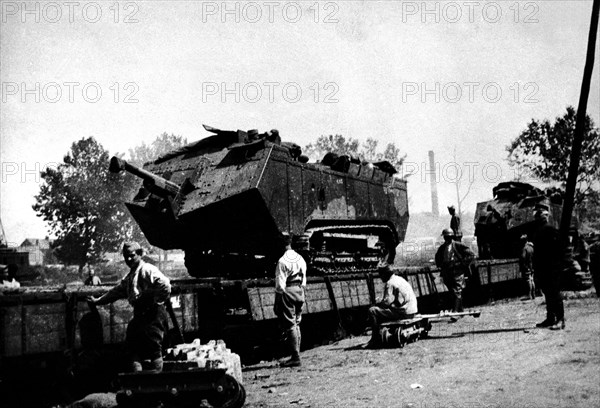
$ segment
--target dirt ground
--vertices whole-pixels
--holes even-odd
[[[274,362],[265,362],[244,368],[244,383],[247,393],[246,407],[413,407],[417,408],[444,407],[600,407],[600,301],[593,297],[565,300],[567,324],[565,331],[553,331],[535,328],[535,323],[545,319],[545,306],[541,297],[533,301],[511,299],[480,307],[481,318],[466,317],[455,323],[435,323],[429,337],[400,349],[367,350],[360,348],[369,340],[367,335],[349,338],[330,345],[316,348],[302,352],[302,367],[283,369],[277,367]]]

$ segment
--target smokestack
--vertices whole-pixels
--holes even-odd
[[[437,217],[439,216],[439,209],[437,187],[437,181],[435,167],[434,153],[431,149],[428,153],[429,155],[429,166],[431,173],[430,181],[431,183],[431,194],[432,210],[432,214]]]

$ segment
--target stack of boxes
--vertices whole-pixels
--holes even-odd
[[[226,343],[222,340],[211,340],[206,344],[201,344],[200,339],[196,339],[191,343],[179,344],[172,348],[167,349],[166,361],[186,362],[189,364],[183,364],[188,368],[194,367],[210,369],[226,369],[226,373],[232,376],[242,385],[242,378],[241,361],[239,355],[226,348]]]

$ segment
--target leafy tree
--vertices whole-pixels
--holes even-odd
[[[305,154],[312,158],[322,158],[325,153],[332,152],[341,155],[358,156],[359,143],[357,139],[349,138],[347,139],[341,135],[330,135],[328,136],[322,135],[313,143],[308,144],[304,149]]]
[[[570,160],[571,148],[574,135],[576,120],[576,111],[572,106],[568,106],[566,114],[556,118],[553,124],[546,120],[540,121],[533,119],[522,133],[506,147],[510,163],[528,171],[533,176],[545,182],[558,182],[564,188],[566,182]],[[579,210],[591,215],[600,203],[600,144],[599,131],[590,117],[586,115],[583,145],[577,180],[575,203]]]
[[[35,196],[36,203],[32,207],[49,225],[51,232],[57,237],[54,244],[55,253],[58,259],[64,263],[79,265],[81,272],[85,264],[98,261],[105,252],[115,250],[120,245],[125,229],[127,215],[121,203],[114,198],[122,196],[125,186],[112,180],[107,169],[110,155],[92,136],[73,143],[70,150],[56,168],[49,168],[41,172],[42,182],[39,194]]]
[[[170,135],[165,132],[159,136],[149,145],[143,142],[142,144],[131,149],[129,149],[129,162],[134,165],[141,166],[144,164],[155,160],[166,153],[181,148],[187,144],[187,139],[173,134]]]
[[[367,161],[374,162],[387,160],[398,169],[407,155],[401,156],[400,149],[396,147],[394,143],[389,143],[382,152],[378,151],[378,147],[379,141],[373,138],[367,138],[361,147],[358,139],[350,138],[346,139],[343,135],[330,135],[328,136],[322,135],[313,143],[308,144],[304,149],[305,154],[315,160],[320,160],[326,153],[331,152],[341,155],[347,155],[357,157],[363,161]]]
[[[49,224],[52,234],[57,237],[54,244],[55,254],[60,261],[69,264],[79,265],[81,271],[86,263],[93,263],[99,261],[105,252],[118,251],[124,240],[139,240],[144,246],[148,243],[123,203],[134,196],[141,183],[138,177],[125,173],[115,175],[108,172],[109,154],[92,136],[73,143],[70,151],[56,168],[49,168],[41,173],[43,181],[33,209]],[[139,165],[154,160],[164,153],[179,148],[188,142],[182,137],[163,133],[149,145],[141,145],[129,150],[130,160],[133,164]]]

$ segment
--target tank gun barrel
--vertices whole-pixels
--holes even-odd
[[[115,156],[113,156],[110,161],[109,167],[109,171],[113,173],[118,173],[122,171],[126,171],[143,179],[145,187],[154,192],[156,192],[162,195],[166,194],[167,195],[176,196],[180,190],[180,186],[176,184],[141,168],[131,164],[126,161]]]

